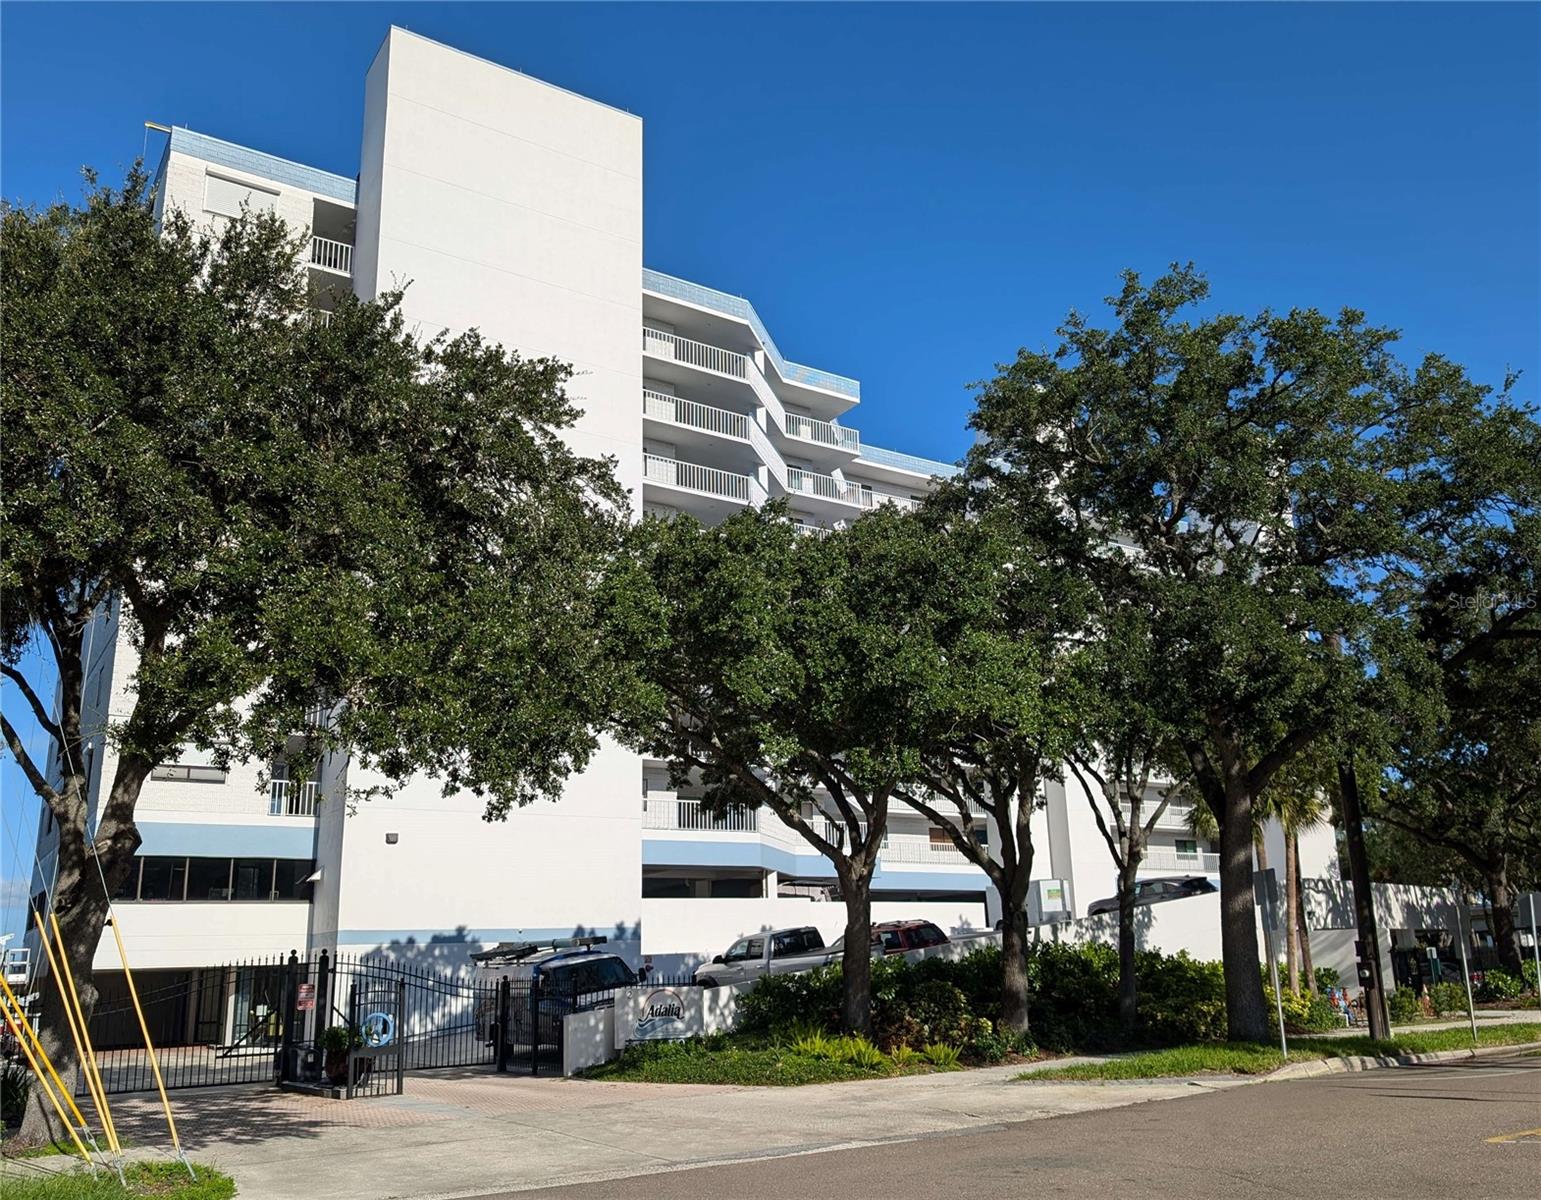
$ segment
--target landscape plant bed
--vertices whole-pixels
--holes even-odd
[[[920,1050],[902,1048],[886,1054],[863,1039],[832,1037],[817,1033],[800,1033],[773,1038],[749,1035],[721,1035],[684,1041],[639,1044],[628,1047],[619,1058],[584,1072],[587,1079],[626,1082],[681,1083],[750,1086],[791,1086],[875,1079],[958,1069],[962,1065],[954,1049],[939,1045]]]
[[[1217,1074],[1255,1075],[1268,1073],[1288,1063],[1360,1056],[1402,1056],[1471,1048],[1471,1030],[1462,1028],[1408,1033],[1382,1041],[1359,1036],[1317,1036],[1292,1040],[1287,1061],[1276,1047],[1261,1043],[1205,1043],[1121,1056],[1100,1062],[1039,1069],[1022,1073],[1017,1079],[1030,1082],[1114,1080]],[[1541,1041],[1541,1022],[1479,1028],[1477,1044],[1484,1047],[1526,1044]]]
[[[125,1166],[126,1189],[111,1170],[99,1169],[94,1176],[83,1169],[50,1173],[31,1173],[14,1163],[4,1167],[2,1190],[6,1200],[157,1200],[227,1200],[236,1195],[236,1185],[229,1176],[211,1168],[195,1164],[196,1180],[189,1178],[186,1168],[179,1162],[141,1162]]]

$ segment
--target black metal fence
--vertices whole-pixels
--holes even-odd
[[[404,1072],[473,1066],[543,1075],[561,1072],[565,1019],[569,1014],[612,1006],[620,989],[580,993],[530,976],[496,978],[439,972],[367,957],[333,956],[325,952],[303,960],[297,954],[194,970],[149,972],[136,976],[140,999],[167,1088],[248,1084],[290,1084],[354,1096],[399,1093]],[[153,1090],[154,1079],[133,1005],[122,978],[103,974],[90,1028],[108,1093]],[[649,976],[645,986],[690,986],[689,978]]]

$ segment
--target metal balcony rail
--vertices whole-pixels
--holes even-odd
[[[919,508],[919,503],[912,498],[878,492],[868,488],[863,488],[860,493],[859,504],[865,509],[874,509],[885,504],[891,504],[900,509],[907,511]]]
[[[746,415],[706,405],[644,388],[643,393],[643,415],[656,419],[748,441],[750,420]]]
[[[751,479],[747,476],[656,455],[644,454],[645,477],[647,481],[748,503],[751,497]]]
[[[1190,854],[1163,849],[1149,851],[1140,865],[1142,869],[1157,870],[1192,873],[1214,873],[1219,871],[1219,855],[1215,853],[1197,852]]]
[[[793,526],[797,533],[804,536],[825,536],[832,532],[830,528],[802,521],[794,521]]]
[[[1174,804],[1168,804],[1157,823],[1158,827],[1187,828],[1194,807],[1190,804]],[[1141,824],[1148,822],[1159,801],[1146,800],[1141,807]],[[1126,822],[1131,818],[1131,805],[1121,802],[1120,807],[1122,815]]]
[[[333,315],[331,311],[317,308],[309,308],[307,311],[307,319],[313,324],[324,327],[330,325]]]
[[[791,413],[785,413],[785,429],[787,436],[853,452],[859,452],[860,446],[859,432],[830,422]]]
[[[787,487],[789,491],[811,495],[846,503],[862,505],[862,489],[857,485],[839,480],[829,475],[809,471],[795,467],[787,467]]]
[[[970,861],[951,842],[941,843],[931,841],[928,837],[890,835],[880,850],[880,859],[890,862],[915,863],[935,863],[953,865],[968,865]]]
[[[669,359],[739,379],[747,378],[746,360],[743,354],[680,337],[676,335],[643,326],[643,352],[659,358]]]
[[[269,782],[269,816],[311,816],[315,814],[317,801],[319,797],[319,785],[317,781],[307,781],[301,784],[285,779],[274,779]]]
[[[735,810],[723,813],[715,813],[705,808],[700,800],[670,796],[666,794],[654,794],[643,797],[642,827],[646,829],[741,833],[755,833],[759,827],[757,810]]]
[[[310,264],[351,277],[354,246],[350,244],[318,236],[312,236],[310,246]]]

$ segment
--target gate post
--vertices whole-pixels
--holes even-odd
[[[497,1012],[495,1030],[495,1070],[500,1073],[506,1073],[508,1066],[508,1033],[511,1015],[511,987],[509,978],[505,976],[499,981],[497,995]]]
[[[407,1024],[406,1001],[406,982],[404,978],[398,978],[396,990],[396,1013],[395,1048],[396,1052],[395,1095],[402,1095],[404,1090],[404,1078],[405,1046]]]
[[[329,994],[332,970],[329,952],[323,948],[318,957],[316,971],[316,984],[314,1018],[312,1030],[313,1048],[319,1051],[319,1043],[323,1030],[330,1022]]]
[[[347,1014],[347,1036],[345,1098],[349,1100],[354,1098],[355,1079],[357,1064],[355,1053],[357,1048],[353,1044],[355,1032],[358,1028],[357,1013],[357,985],[354,981],[349,987]]]
[[[530,1018],[529,1022],[530,1038],[531,1070],[532,1076],[539,1076],[539,1067],[541,1036],[539,1023],[541,990],[540,977],[532,972],[532,977],[529,990]]]
[[[295,1033],[298,1015],[297,1008],[299,963],[297,952],[292,949],[284,969],[282,1031],[279,1041],[279,1052],[276,1067],[276,1082],[282,1083],[291,1079],[293,1072],[293,1048],[296,1042]]]

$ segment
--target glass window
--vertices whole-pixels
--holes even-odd
[[[293,860],[281,859],[276,862],[273,890],[275,900],[304,900],[309,898],[311,887],[306,881],[315,870],[313,860]]]
[[[236,859],[234,874],[234,900],[269,900],[272,888],[274,859]]]
[[[156,780],[201,783],[223,783],[226,779],[226,772],[214,766],[197,764],[162,764],[152,769],[151,777]]]
[[[221,901],[230,899],[231,883],[231,858],[196,858],[189,859],[187,893],[188,901]]]
[[[748,938],[736,941],[724,955],[724,962],[740,961],[747,957]]]
[[[1176,839],[1175,844],[1176,853],[1181,856],[1194,856],[1198,853],[1197,841],[1193,839]]]
[[[186,858],[180,857],[146,856],[142,862],[142,873],[139,898],[145,901],[180,901],[184,899],[186,878]]]
[[[880,937],[885,953],[904,950],[903,939],[900,931],[893,929],[881,931]]]

